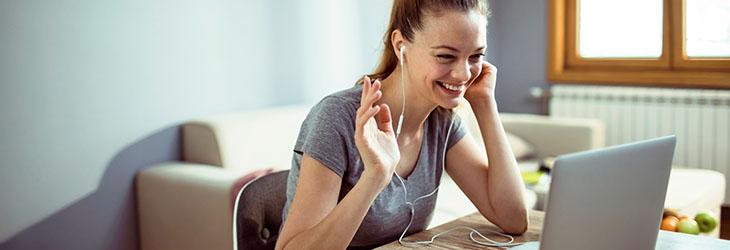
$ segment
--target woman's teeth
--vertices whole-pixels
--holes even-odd
[[[441,86],[447,89],[454,91],[460,91],[464,90],[465,86],[466,85],[453,85],[438,81],[437,81]]]

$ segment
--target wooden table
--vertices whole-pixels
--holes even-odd
[[[724,249],[730,249],[730,241],[717,239],[704,236],[698,236],[660,230],[658,236],[656,249],[661,250],[668,250],[701,249],[705,250]],[[458,226],[465,226],[473,228],[493,240],[498,241],[505,241],[506,239],[498,235],[492,233],[488,233],[487,229],[502,232],[499,228],[487,220],[480,214],[476,212],[431,229],[406,237],[405,241],[417,241],[428,240],[434,235],[440,233]],[[433,244],[418,248],[441,249],[504,249],[506,248],[486,247],[472,242],[469,235],[470,230],[460,229],[448,233],[437,238]],[[543,226],[544,214],[542,211],[529,211],[529,218],[530,224],[527,232],[523,235],[514,237],[515,242],[538,241]],[[413,248],[400,245],[397,241],[395,241],[376,249],[413,249]]]
[[[488,233],[487,229],[500,232],[502,231],[495,225],[488,221],[480,213],[476,212],[428,230],[408,236],[403,240],[408,241],[416,241],[429,240],[432,236],[444,231],[451,229],[457,226],[465,226],[473,228],[477,230],[485,236],[493,240],[501,242],[508,239],[492,233]],[[486,247],[472,242],[469,236],[470,230],[459,229],[438,237],[433,244],[422,248],[439,249],[504,249],[506,248]],[[527,232],[523,235],[514,237],[515,242],[538,241],[543,223],[544,216],[543,212],[531,210],[529,213],[529,218],[530,224]],[[397,241],[395,241],[376,249],[412,249],[412,248],[400,245]]]

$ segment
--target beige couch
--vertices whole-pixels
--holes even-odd
[[[288,169],[291,163],[292,147],[295,142],[300,125],[308,112],[310,106],[290,106],[207,117],[190,121],[183,126],[182,135],[184,161],[167,163],[151,167],[139,173],[136,181],[139,224],[142,249],[231,249],[233,245],[232,225],[233,197],[244,182],[267,172],[261,169]],[[590,149],[603,146],[603,127],[596,120],[552,118],[534,115],[501,114],[506,129],[534,146],[534,154],[540,157]],[[432,225],[453,219],[470,210],[471,205],[447,177],[439,194],[439,200]],[[477,140],[481,142],[475,122],[467,109],[461,109],[462,116]]]

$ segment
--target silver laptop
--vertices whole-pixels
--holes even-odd
[[[576,250],[625,249],[654,249],[656,243],[670,172],[676,139],[674,135],[558,157],[555,162],[543,228],[539,242],[531,242],[512,249]]]

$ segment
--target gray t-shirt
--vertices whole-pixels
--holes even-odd
[[[343,178],[338,200],[339,203],[358,181],[364,169],[354,138],[356,111],[360,105],[362,85],[357,85],[351,88],[329,95],[314,106],[303,123],[294,148],[292,164],[287,183],[287,200],[282,214],[285,221],[295,193],[302,156],[306,153]],[[410,210],[405,203],[432,192],[439,185],[442,172],[442,154],[447,131],[451,121],[451,112],[437,107],[429,116],[425,122],[423,139],[416,166],[409,176],[404,180],[409,196],[404,198],[404,190],[399,180],[394,176],[386,188],[377,196],[350,244],[351,247],[380,245],[397,239],[406,227],[410,218]],[[435,204],[437,193],[430,197],[419,200],[415,205],[415,216],[407,235],[425,230],[431,219]],[[458,116],[454,116],[454,122],[447,147],[451,147],[465,135],[466,130]]]

